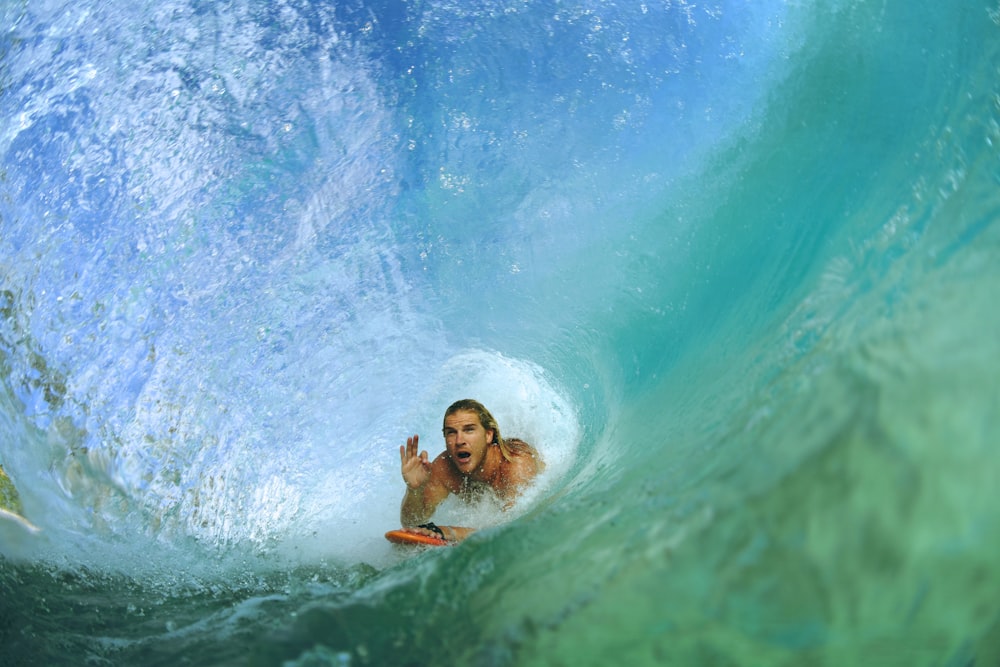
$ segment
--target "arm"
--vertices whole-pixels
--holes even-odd
[[[413,526],[427,521],[433,514],[437,506],[451,493],[435,472],[435,466],[428,461],[427,451],[418,452],[419,437],[415,435],[407,440],[406,446],[400,446],[402,474],[407,487],[401,506],[400,517],[403,526]]]
[[[415,489],[408,486],[402,502],[400,513],[400,519],[403,526],[414,526],[427,521],[432,517],[436,508],[447,496],[450,492],[442,485],[431,481],[421,487]]]

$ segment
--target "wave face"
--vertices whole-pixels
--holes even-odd
[[[28,522],[0,514],[0,656],[5,664],[177,664],[616,664],[741,665],[834,664],[993,664],[1000,644],[1000,518],[993,495],[1000,472],[1000,315],[1000,9],[990,5],[916,1],[640,3],[525,2],[62,2],[0,5],[0,459]],[[402,489],[396,448],[413,432],[434,445],[444,407],[468,395],[484,401],[507,433],[533,441],[549,464],[544,476],[509,515],[451,504],[441,516],[483,528],[457,548],[412,554],[392,550],[381,534],[396,525]]]

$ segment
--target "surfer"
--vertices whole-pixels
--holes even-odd
[[[486,490],[492,491],[504,504],[504,511],[512,506],[520,490],[545,467],[534,447],[520,439],[502,437],[496,419],[481,403],[472,399],[462,399],[449,406],[444,415],[443,428],[446,449],[431,462],[426,451],[418,452],[419,436],[413,434],[400,449],[402,475],[407,487],[401,506],[401,522],[406,532],[442,538],[454,542],[463,540],[476,529],[456,526],[437,526],[428,522],[438,505],[452,493],[469,503]]]

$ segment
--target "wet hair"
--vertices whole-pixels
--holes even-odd
[[[516,438],[504,439],[501,435],[499,426],[495,418],[484,405],[473,399],[462,399],[455,402],[448,407],[444,415],[444,420],[456,412],[468,411],[476,414],[482,427],[486,430],[493,430],[493,439],[490,444],[495,444],[499,446],[501,453],[505,460],[510,461],[513,452],[529,454],[537,459],[537,451],[529,444],[522,440]]]

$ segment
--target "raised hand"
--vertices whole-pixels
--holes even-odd
[[[401,467],[403,479],[409,488],[415,490],[423,487],[429,480],[431,476],[431,464],[428,459],[428,454],[425,450],[418,453],[419,436],[415,435],[407,439],[406,446],[400,446]]]

